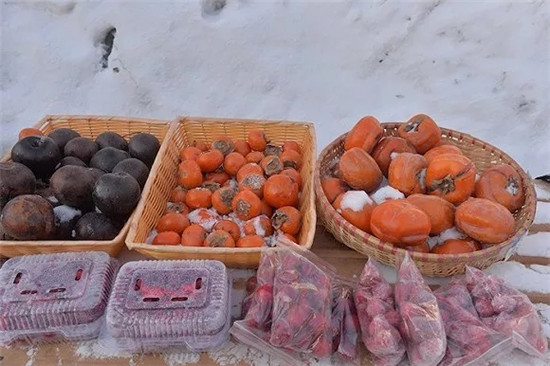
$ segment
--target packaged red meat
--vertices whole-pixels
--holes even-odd
[[[420,272],[408,254],[406,253],[398,272],[398,280],[395,287],[395,295],[396,305],[402,320],[400,327],[401,334],[405,341],[409,363],[413,366],[419,365],[426,366],[437,365],[442,359],[446,350],[446,337],[443,323],[436,299],[430,288],[426,285]]]
[[[487,327],[478,316],[467,288],[462,283],[452,283],[434,291],[443,321],[447,338],[447,347],[445,355],[440,365],[451,366],[460,366],[470,364],[485,364],[495,360],[499,356],[511,350],[511,339]]]
[[[332,293],[333,299],[331,321],[332,343],[332,351],[336,353],[339,357],[345,360],[355,360],[357,357],[358,347],[357,349],[359,334],[359,322],[353,297],[353,288],[348,284],[342,284],[334,286]]]
[[[476,310],[484,324],[496,331],[511,337],[514,345],[530,355],[541,357],[545,354],[548,348],[547,340],[543,332],[541,321],[533,305],[526,295],[513,288],[504,281],[494,276],[486,274],[475,268],[467,267],[465,277],[466,285],[471,295]]]
[[[82,253],[64,253],[22,256],[9,259],[0,270],[0,344],[7,346],[86,340],[98,337],[118,264],[116,260],[110,258],[105,252],[84,252]]]
[[[201,351],[219,346],[229,339],[230,315],[230,291],[229,280],[225,265],[221,262],[213,260],[173,260],[169,261],[145,261],[129,262],[122,266],[116,280],[106,314],[107,325],[104,342],[113,341],[122,350],[132,352],[152,352],[175,347],[185,347],[194,351]]]
[[[373,360],[376,365],[392,366],[399,364],[405,355],[405,345],[399,330],[400,317],[395,308],[392,288],[380,273],[375,265],[373,260],[369,258],[361,274],[355,293],[355,302],[361,327],[362,339],[365,346],[373,356]]]

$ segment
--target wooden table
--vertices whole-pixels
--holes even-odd
[[[231,343],[225,348],[214,354],[192,354],[186,353],[166,355],[134,355],[127,357],[113,358],[99,352],[99,358],[88,356],[97,344],[93,342],[88,342],[83,344],[69,344],[47,345],[29,349],[6,349],[0,348],[0,366],[12,366],[75,365],[98,366],[104,365],[115,366],[147,366],[214,365],[248,365],[253,361],[257,364],[268,364],[272,363],[268,357],[255,350],[248,350],[245,346]],[[344,275],[350,276],[359,275],[366,261],[365,257],[335,240],[330,233],[326,232],[323,227],[318,226],[312,251],[332,264]],[[234,278],[233,287],[235,295],[233,301],[235,309],[233,313],[238,312],[238,307],[243,295],[246,278],[251,275],[254,271],[239,270],[231,272]],[[511,260],[517,261],[529,266],[535,264],[550,265],[550,258],[514,256]],[[533,303],[550,304],[550,293],[526,293]],[[530,233],[543,232],[550,232],[550,224],[532,226]],[[122,261],[139,259],[141,257],[125,250],[120,257]],[[430,279],[431,283],[439,283],[440,279]],[[227,351],[227,355],[222,354]]]

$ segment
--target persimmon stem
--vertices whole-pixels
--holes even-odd
[[[431,191],[439,190],[445,195],[455,190],[455,188],[454,179],[449,175],[447,175],[447,176],[439,180],[434,180],[431,185]]]

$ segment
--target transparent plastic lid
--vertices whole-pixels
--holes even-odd
[[[131,262],[122,266],[116,280],[107,311],[107,329],[111,336],[119,337],[149,339],[154,338],[172,340],[178,337],[186,339],[215,336],[227,329],[229,321],[230,292],[227,272],[223,263],[211,260],[186,260],[184,261],[145,261]]]
[[[63,253],[14,257],[5,262],[0,271],[0,331],[32,330],[83,324],[93,322],[102,316],[105,310],[117,267],[117,261],[102,252],[85,252],[81,253]]]

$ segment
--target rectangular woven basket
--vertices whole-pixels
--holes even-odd
[[[316,225],[316,216],[314,199],[313,176],[316,152],[316,138],[313,124],[297,122],[233,119],[182,117],[172,125],[151,172],[152,180],[144,190],[144,198],[137,207],[135,216],[132,220],[126,242],[128,248],[157,259],[214,259],[219,260],[232,267],[250,268],[257,267],[262,250],[269,250],[269,248],[226,248],[167,246],[146,244],[146,240],[156,225],[158,220],[165,212],[171,191],[176,185],[176,181],[180,150],[196,141],[210,143],[219,136],[227,136],[233,139],[246,139],[248,132],[252,129],[262,129],[273,143],[278,144],[291,140],[298,142],[303,152],[303,165],[300,172],[303,183],[299,206],[303,217],[301,230],[298,238],[299,244],[310,249],[312,244]]]
[[[103,132],[110,131],[115,132],[128,139],[133,133],[144,132],[154,135],[162,143],[170,128],[170,121],[162,120],[109,116],[79,115],[48,115],[34,126],[46,135],[57,128],[69,128],[74,130],[84,137],[94,139]],[[129,228],[131,216],[116,237],[108,241],[74,241],[70,240],[24,241],[0,241],[0,256],[10,257],[31,254],[78,251],[103,251],[112,256],[116,256],[124,246],[124,241]],[[8,152],[0,161],[10,161],[12,155]],[[144,188],[145,190],[151,179],[150,178]]]

